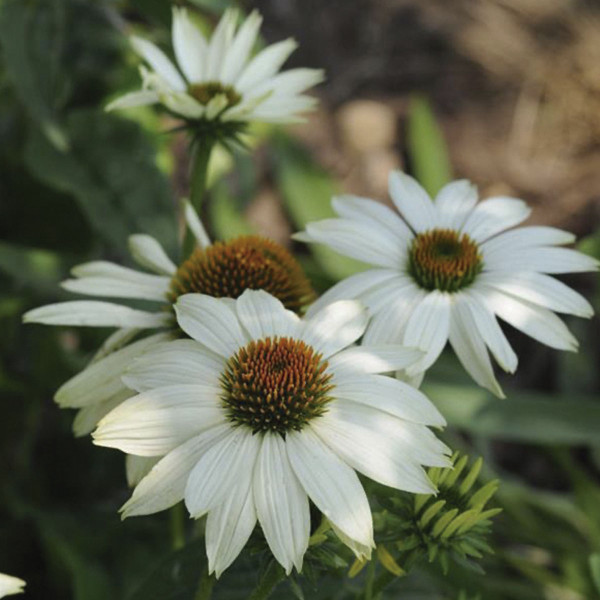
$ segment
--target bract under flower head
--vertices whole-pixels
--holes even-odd
[[[553,311],[590,318],[593,312],[591,305],[579,294],[548,275],[597,270],[599,262],[574,250],[559,247],[574,241],[573,234],[549,227],[527,227],[511,229],[529,217],[530,209],[521,199],[494,196],[478,203],[476,187],[464,179],[446,185],[433,201],[414,179],[400,172],[390,174],[390,193],[396,211],[374,201],[353,196],[333,198],[333,206],[340,218],[307,224],[306,232],[295,235],[298,240],[324,243],[341,253],[377,267],[340,282],[320,298],[309,312],[338,299],[359,298],[368,305],[373,316],[363,339],[368,344],[397,342],[422,349],[425,353],[422,361],[407,370],[408,377],[417,377],[433,364],[449,341],[465,368],[477,382],[499,396],[504,395],[494,375],[488,351],[505,371],[515,372],[517,357],[497,322],[497,316],[542,343],[558,349],[577,350],[577,341]]]
[[[234,303],[198,294],[182,295],[175,304],[179,326],[193,339],[163,343],[135,362],[125,380],[140,393],[106,415],[94,435],[95,443],[141,456],[163,457],[140,483],[123,509],[124,517],[162,511],[183,499],[192,517],[207,515],[206,539],[209,569],[219,575],[241,551],[258,521],[274,556],[288,572],[301,569],[311,530],[308,498],[331,522],[339,536],[359,556],[369,555],[373,544],[371,514],[367,498],[355,470],[388,486],[416,493],[435,491],[421,466],[448,466],[447,450],[426,427],[444,425],[443,417],[421,392],[402,382],[381,374],[417,361],[421,352],[395,345],[359,348],[351,345],[363,334],[367,321],[366,311],[359,302],[343,301],[328,306],[308,320],[301,319],[266,292],[246,290]]]

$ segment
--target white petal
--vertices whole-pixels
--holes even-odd
[[[171,507],[183,499],[186,485],[191,471],[204,453],[230,433],[231,429],[229,423],[208,429],[179,446],[162,458],[141,481],[137,486],[128,502],[121,509],[123,519],[131,516],[146,515],[161,511]]]
[[[392,210],[380,202],[369,199],[351,195],[343,195],[332,198],[332,206],[339,216],[345,218],[354,220],[360,223],[366,220],[375,225],[384,228],[388,233],[392,235],[400,247],[408,247],[413,238],[413,234],[403,220]]]
[[[119,278],[105,277],[84,277],[80,279],[74,279],[66,280],[61,283],[62,288],[71,292],[81,294],[108,297],[141,299],[144,300],[166,302],[168,293],[170,286],[170,278],[149,275],[147,276],[156,278],[155,282],[141,283],[138,281],[125,281]]]
[[[197,101],[191,96],[186,93],[165,92],[159,95],[161,103],[163,104],[173,112],[189,119],[200,119],[205,113],[205,107]]]
[[[524,201],[518,199],[507,197],[493,197],[480,202],[473,210],[462,227],[462,231],[468,234],[471,238],[477,242],[482,242],[496,234],[506,229],[513,227],[517,225],[529,217],[531,210]]]
[[[402,267],[406,254],[405,247],[398,242],[390,232],[381,226],[366,222],[359,223],[353,220],[345,219],[325,219],[320,221],[306,224],[306,232],[312,241],[325,244],[340,253],[363,262],[389,268],[398,269]]]
[[[270,45],[257,54],[244,69],[234,86],[238,92],[244,94],[252,90],[252,88],[264,80],[273,76],[280,68],[290,55],[297,48],[297,44],[292,38],[278,43]]]
[[[44,306],[29,311],[23,315],[23,323],[39,323],[52,325],[139,328],[143,329],[164,327],[171,324],[173,320],[171,315],[162,312],[154,313],[138,310],[112,303],[96,301],[69,301]]]
[[[164,455],[204,430],[224,422],[225,416],[219,400],[220,388],[203,385],[174,385],[148,391],[125,401],[102,420],[93,435],[94,444],[119,449],[127,453],[142,456],[157,456]]]
[[[212,352],[194,340],[185,339],[168,342],[161,344],[145,353],[130,364],[122,381],[130,388],[140,392],[149,390],[154,388],[179,384],[204,384],[209,386],[218,387],[221,374],[225,369],[225,361],[222,357]]]
[[[134,328],[121,328],[110,334],[96,352],[88,365],[89,366],[128,344],[132,340],[144,330]]]
[[[119,393],[126,391],[126,387],[120,379],[134,359],[156,345],[168,340],[168,334],[156,334],[133,343],[95,362],[66,382],[59,388],[55,395],[55,400],[62,408],[80,408],[104,401]]]
[[[211,120],[216,118],[228,107],[229,101],[226,94],[218,94],[211,98],[206,106],[206,119]]]
[[[318,352],[323,353],[323,358],[327,358],[353,343],[363,334],[368,322],[368,314],[366,308],[360,302],[351,300],[341,300],[325,307],[317,313],[304,321],[304,330],[301,334],[301,338]]]
[[[461,228],[469,213],[475,207],[478,197],[477,187],[469,181],[464,179],[452,182],[444,186],[436,196],[434,205],[437,213],[437,227],[457,230]]]
[[[422,360],[415,364],[407,370],[408,374],[412,374],[426,370],[437,360],[448,340],[452,295],[435,290],[428,293],[419,304],[415,307],[407,321],[402,345],[419,348],[424,351],[425,355]]]
[[[171,276],[176,272],[177,267],[170,259],[158,241],[149,235],[143,234],[135,234],[128,237],[128,244],[130,252],[134,260],[140,265],[154,272],[162,275]]]
[[[332,392],[333,397],[345,399],[372,407],[411,422],[424,425],[442,426],[446,424],[445,419],[431,402],[423,393],[403,382],[388,376],[378,375],[366,375],[356,374],[352,376],[344,372],[338,375],[334,370],[335,375],[333,382],[335,386]]]
[[[372,547],[368,545],[362,544],[344,534],[345,533],[333,524],[331,524],[332,529],[342,543],[349,547],[351,550],[359,560],[371,560],[372,551]]]
[[[106,106],[105,110],[109,111],[126,109],[141,106],[154,104],[160,101],[157,92],[146,90],[141,90],[139,91],[131,92],[117,98]]]
[[[205,76],[206,81],[220,80],[220,73],[225,54],[231,43],[236,25],[237,15],[237,11],[233,9],[227,9],[224,13],[214,31],[208,46],[207,57],[207,66]]]
[[[135,36],[131,36],[130,41],[135,51],[151,66],[153,70],[169,84],[174,90],[179,91],[185,90],[185,82],[173,64],[162,51],[156,45],[149,41]]]
[[[227,496],[234,491],[239,480],[248,472],[252,472],[261,444],[261,436],[255,435],[246,427],[232,428],[230,424],[230,432],[201,456],[191,472],[185,490],[185,504],[192,518],[198,518],[215,508],[224,501]]]
[[[277,434],[265,434],[255,469],[253,483],[253,493],[258,519],[268,544],[275,558],[283,566],[288,576],[294,565],[299,573],[302,568],[303,556],[307,549],[310,532],[310,519],[308,498],[290,465],[286,449],[286,442]]]
[[[178,324],[189,336],[205,345],[211,350],[228,359],[241,347],[246,345],[248,341],[243,332],[236,314],[225,302],[215,298],[199,294],[186,294],[179,297],[175,306]]]
[[[423,448],[406,442],[405,435],[398,435],[405,423],[380,411],[358,406],[358,410],[353,410],[339,402],[330,407],[327,413],[311,422],[311,427],[319,436],[344,462],[373,480],[388,486],[415,493],[432,493],[436,491],[424,471],[412,456],[413,452],[423,452]],[[438,458],[443,461],[441,451]]]
[[[570,244],[574,242],[576,238],[572,233],[551,227],[541,226],[528,226],[506,231],[482,243],[481,247],[485,254],[492,254],[496,251],[504,252],[524,248],[539,246],[559,245]]]
[[[184,203],[184,214],[187,226],[195,237],[199,247],[205,249],[211,245],[211,241],[196,211],[192,206],[190,202],[186,200]]]
[[[352,373],[384,373],[406,368],[422,358],[423,352],[417,349],[394,344],[384,344],[376,346],[367,346],[363,345],[347,348],[329,359],[329,364],[333,370],[342,370]]]
[[[139,484],[142,479],[150,472],[155,465],[159,462],[160,458],[154,457],[143,457],[131,455],[126,455],[126,475],[128,486],[132,488]]]
[[[390,343],[401,343],[407,322],[415,308],[426,296],[427,292],[413,284],[410,284],[399,290],[395,297],[390,297],[389,305],[377,312],[371,320],[368,326],[362,341],[363,345],[374,345]]]
[[[597,271],[600,264],[596,259],[572,249],[549,247],[529,247],[507,251],[484,252],[483,257],[485,271],[536,271],[549,274],[557,274],[579,272]]]
[[[285,97],[289,99],[320,83],[324,80],[324,71],[320,69],[297,68],[278,73],[272,77],[263,81],[248,91],[245,101],[252,100],[261,97],[265,98],[270,96]]]
[[[492,365],[485,345],[470,311],[465,302],[458,297],[452,308],[449,338],[450,343],[464,368],[478,384],[487,389],[500,398],[505,398],[502,390],[495,377]]]
[[[4,596],[23,593],[26,585],[25,581],[18,578],[7,575],[0,573],[0,597],[4,597]]]
[[[255,43],[263,19],[255,9],[245,20],[235,37],[227,54],[223,63],[220,76],[220,80],[225,83],[231,83],[236,79],[246,64],[250,53]]]
[[[243,486],[240,480],[236,488],[227,496],[221,504],[208,513],[205,531],[209,573],[215,572],[217,579],[222,573],[237,557],[245,545],[253,531],[256,524],[257,518],[255,507],[250,485],[251,479],[251,470],[242,479],[249,484]]]
[[[397,277],[396,271],[385,269],[369,269],[369,270],[353,275],[339,282],[317,299],[308,309],[306,314],[307,318],[313,316],[329,304],[339,300],[348,300],[358,298],[364,293],[381,285]]]
[[[577,341],[560,318],[550,311],[521,298],[517,298],[500,291],[490,290],[485,296],[488,306],[502,319],[531,337],[544,344],[556,349],[572,351],[576,351],[578,347]]]
[[[303,488],[320,511],[347,536],[359,543],[368,547],[374,547],[372,518],[367,496],[355,472],[325,445],[309,426],[298,432],[288,433],[286,441],[290,463]]]
[[[132,391],[125,389],[104,400],[85,406],[78,411],[72,426],[73,432],[75,437],[82,437],[88,435],[94,430],[101,419],[125,400],[133,395]]]
[[[392,171],[389,176],[389,192],[394,203],[401,215],[416,232],[422,232],[437,226],[435,208],[428,194],[415,179],[399,171]]]
[[[300,326],[300,320],[296,314],[291,311],[285,309],[281,302],[263,290],[247,290],[236,300],[236,310],[241,323],[248,332],[251,338],[256,340],[271,337],[298,337]]]
[[[190,18],[186,9],[174,7],[172,21],[172,40],[176,58],[179,65],[189,82],[194,83],[202,81],[205,69],[204,64],[206,60],[207,46],[207,42],[199,29]]]
[[[474,289],[461,292],[462,301],[466,302],[471,312],[476,327],[485,343],[502,368],[506,371],[512,373],[516,370],[518,362],[518,358],[500,327],[493,313],[488,307],[483,296]]]

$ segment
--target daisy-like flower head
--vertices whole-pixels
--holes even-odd
[[[268,46],[252,57],[252,53],[262,21],[260,15],[254,10],[237,29],[238,12],[230,9],[224,13],[210,40],[206,39],[185,9],[173,8],[172,41],[178,67],[152,42],[135,36],[131,37],[132,46],[150,68],[142,67],[143,89],[118,98],[108,106],[108,110],[160,103],[170,111],[192,123],[198,131],[215,135],[236,135],[248,121],[279,122],[299,121],[298,115],[314,107],[316,100],[302,92],[324,80],[321,70],[299,68],[280,72],[280,68],[297,46],[291,39]]]
[[[188,204],[187,221],[199,244],[192,255],[177,267],[154,238],[147,235],[132,235],[128,241],[134,261],[155,273],[149,274],[108,262],[96,261],[77,266],[72,271],[74,278],[63,282],[62,287],[75,293],[104,297],[143,300],[158,305],[155,311],[134,309],[121,304],[101,301],[68,301],[33,309],[24,315],[24,321],[56,325],[110,327],[118,327],[88,367],[61,386],[54,398],[61,407],[80,409],[74,423],[74,433],[79,436],[89,434],[102,417],[133,393],[122,382],[122,376],[133,359],[159,343],[182,334],[176,323],[173,306],[180,295],[195,292],[223,298],[237,298],[247,289],[265,289],[283,302],[286,308],[299,312],[314,298],[314,292],[300,265],[284,247],[270,240],[257,236],[245,236],[226,242],[211,243],[201,223]],[[129,460],[128,470],[130,482],[138,479],[139,462]],[[129,344],[137,336],[148,332],[155,333]]]
[[[575,241],[572,234],[555,228],[538,226],[511,229],[529,217],[530,210],[523,200],[506,197],[492,197],[478,203],[477,188],[464,179],[446,185],[433,201],[414,179],[400,172],[392,172],[389,181],[391,197],[397,212],[373,200],[351,196],[335,197],[332,204],[339,217],[309,224],[306,231],[293,236],[302,241],[324,243],[341,253],[378,267],[350,277],[336,285],[319,299],[309,312],[318,310],[329,302],[345,298],[360,298],[368,305],[373,315],[364,337],[365,344],[400,343],[422,349],[426,353],[421,361],[407,369],[406,374],[417,379],[433,364],[449,341],[463,365],[477,383],[499,396],[504,395],[494,375],[488,349],[506,372],[515,372],[517,357],[497,322],[498,317],[542,343],[557,349],[576,351],[578,344],[563,322],[553,311],[590,318],[593,313],[591,305],[579,294],[549,275],[597,270],[599,262],[572,249],[558,247]]]
[[[18,578],[0,573],[0,598],[7,596],[23,593],[26,583],[22,580]]]
[[[94,435],[95,443],[143,457],[163,457],[138,485],[122,510],[124,517],[160,512],[183,499],[192,517],[207,515],[206,544],[210,571],[220,575],[240,553],[258,521],[274,556],[289,574],[294,566],[300,571],[310,535],[309,498],[330,521],[338,535],[359,556],[369,556],[373,543],[373,525],[368,501],[355,470],[388,486],[417,493],[434,490],[421,465],[448,465],[447,449],[426,426],[443,426],[443,417],[421,392],[398,380],[378,374],[405,367],[421,357],[421,352],[396,345],[352,347],[367,325],[367,310],[357,301],[339,301],[304,321],[264,291],[246,291],[234,303],[194,293],[179,297],[175,307],[180,327],[193,339],[163,343],[136,361],[124,379],[138,394],[104,417]]]

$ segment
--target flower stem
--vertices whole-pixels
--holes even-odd
[[[192,161],[190,180],[190,203],[200,218],[201,214],[202,204],[206,192],[207,184],[208,168],[212,151],[214,147],[214,140],[209,137],[202,137],[194,140],[191,145]],[[183,246],[183,253],[184,257],[189,256],[194,249],[195,239],[188,227],[186,231]]]
[[[194,600],[209,600],[212,594],[212,591],[216,580],[214,576],[208,574],[208,570],[204,570],[202,574],[198,586]]]
[[[271,594],[279,583],[285,578],[285,574],[282,568],[276,562],[271,562],[255,589],[249,598],[249,600],[266,600]]]
[[[373,591],[374,593],[375,573],[376,561],[373,559],[368,562],[367,568],[366,579],[365,596],[365,600],[373,600],[374,596]]]
[[[173,550],[177,550],[183,548],[185,544],[185,514],[183,505],[181,502],[170,508],[170,521],[171,537]]]

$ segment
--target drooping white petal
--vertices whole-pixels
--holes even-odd
[[[115,331],[109,335],[95,353],[88,366],[100,360],[113,352],[122,348],[135,338],[143,330],[136,328],[122,328]]]
[[[128,242],[129,250],[134,260],[141,266],[161,275],[172,276],[175,272],[177,267],[170,259],[159,242],[151,236],[144,234],[135,234],[128,237]]]
[[[31,310],[24,314],[23,323],[40,323],[50,325],[109,327],[136,328],[144,329],[164,327],[170,325],[173,320],[171,315],[162,312],[154,313],[138,310],[112,303],[97,301],[67,301],[48,305]]]
[[[131,36],[130,40],[133,48],[152,68],[174,91],[185,91],[185,82],[171,61],[156,45],[149,41],[136,36]]]
[[[219,80],[222,64],[227,50],[231,43],[235,29],[238,12],[234,9],[228,8],[224,13],[215,29],[208,45],[205,78],[208,81]]]
[[[168,338],[168,334],[163,333],[148,337],[131,344],[120,350],[114,352],[95,362],[63,384],[55,394],[55,400],[62,408],[80,408],[104,401],[119,393],[127,390],[126,386],[122,383],[121,377],[130,365],[135,357],[140,356],[155,345],[165,342]]]
[[[471,313],[476,327],[480,333],[483,340],[501,367],[506,371],[512,373],[516,370],[518,362],[518,358],[499,325],[494,314],[488,307],[483,296],[479,292],[474,289],[467,289],[460,293],[461,298],[457,301],[466,303]]]
[[[476,242],[483,242],[502,231],[518,225],[529,217],[531,210],[525,202],[516,198],[504,197],[491,197],[477,204],[463,225],[462,231],[466,233]]]
[[[223,424],[208,429],[177,447],[162,458],[140,482],[135,489],[130,499],[121,509],[123,518],[156,513],[171,507],[183,499],[186,485],[191,471],[201,456],[230,433],[231,429],[230,424]]]
[[[524,248],[533,247],[570,244],[574,242],[576,238],[572,233],[551,227],[543,226],[527,226],[505,231],[492,238],[487,240],[481,244],[481,248],[484,253],[491,255],[497,251],[501,252],[511,251]]]
[[[421,232],[433,228],[437,225],[436,212],[433,204],[428,194],[417,181],[413,178],[400,171],[392,171],[389,176],[389,190],[392,200],[403,218],[407,221],[414,231]]]
[[[318,352],[322,353],[325,359],[356,341],[364,332],[368,322],[368,312],[361,302],[350,300],[342,300],[326,306],[320,311],[304,321],[304,326],[300,333],[301,338]]]
[[[164,92],[159,94],[160,100],[170,111],[189,119],[199,119],[203,117],[205,113],[205,107],[189,94],[176,92]]]
[[[359,560],[370,560],[372,553],[372,546],[362,544],[351,538],[333,524],[331,524],[331,528],[343,544],[350,548],[351,550]]]
[[[175,306],[178,324],[189,336],[205,345],[211,350],[224,357],[228,358],[236,352],[240,347],[245,346],[248,340],[243,332],[236,314],[226,303],[215,298],[199,294],[186,294],[179,297]]]
[[[172,38],[175,55],[180,68],[190,83],[196,83],[202,81],[205,71],[205,66],[207,50],[207,43],[202,33],[190,18],[186,9],[174,7],[172,21]]]
[[[23,593],[26,585],[25,581],[15,577],[0,573],[0,597],[17,594]]]
[[[211,241],[196,211],[192,206],[190,202],[186,200],[184,203],[184,214],[187,225],[195,237],[199,247],[205,249],[211,245]]]
[[[181,384],[204,384],[210,386],[218,387],[220,377],[225,368],[225,361],[222,356],[212,352],[208,349],[194,340],[185,339],[172,341],[161,344],[146,352],[139,358],[131,362],[123,378],[123,382],[131,389],[141,392],[160,387]]]
[[[597,271],[600,264],[597,260],[573,249],[550,247],[528,247],[506,251],[496,251],[492,253],[484,253],[484,266],[487,271],[513,271],[517,268],[521,271],[535,271],[548,274],[559,274],[577,272]]]
[[[313,242],[323,243],[342,254],[367,263],[394,269],[398,269],[403,265],[405,256],[405,249],[388,230],[364,221],[360,223],[349,219],[327,219],[307,224],[306,232]]]
[[[131,92],[117,98],[108,104],[105,109],[107,111],[119,110],[154,104],[159,102],[159,97],[156,92],[149,90],[138,90],[140,91]]]
[[[561,319],[552,312],[546,309],[521,298],[517,298],[501,291],[491,290],[485,296],[488,305],[500,318],[529,336],[546,345],[560,350],[577,351],[578,347],[578,342]]]
[[[478,277],[477,284],[486,286],[503,291],[553,311],[589,318],[593,315],[593,307],[583,296],[555,278],[540,273],[530,272],[508,272],[504,273],[483,273]]]
[[[392,235],[400,247],[408,247],[414,235],[406,224],[393,210],[381,203],[373,200],[352,195],[335,196],[332,200],[332,206],[339,216],[347,219],[351,219],[360,222],[367,220],[375,226],[383,227],[387,233]]]
[[[128,485],[131,488],[137,486],[140,482],[152,469],[155,465],[159,462],[160,458],[154,457],[143,457],[132,455],[126,455],[125,465],[126,467],[126,477]]]
[[[470,212],[475,207],[478,197],[477,187],[469,181],[464,179],[451,182],[443,187],[438,194],[435,199],[434,205],[437,213],[437,227],[458,230],[461,228]]]
[[[484,342],[467,305],[461,301],[456,301],[452,308],[449,337],[449,341],[462,365],[478,384],[487,389],[500,398],[505,398],[502,390],[494,375],[493,368]]]
[[[389,304],[376,313],[370,322],[363,338],[362,343],[366,346],[393,343],[402,343],[406,324],[415,308],[428,293],[412,283],[399,289],[395,296],[390,296]]]
[[[132,390],[123,389],[112,396],[79,409],[73,422],[72,429],[75,437],[82,437],[88,435],[94,430],[101,419],[125,400],[131,397],[133,394]]]
[[[206,119],[211,120],[217,118],[227,107],[229,103],[228,98],[226,94],[222,93],[223,94],[218,94],[211,98],[206,106]]]
[[[292,432],[287,434],[286,443],[290,463],[304,490],[320,511],[347,536],[367,547],[374,547],[372,518],[367,496],[355,472],[325,445],[309,426],[298,432]]]
[[[245,94],[262,81],[273,76],[280,68],[290,55],[297,48],[297,44],[293,39],[288,39],[278,43],[270,45],[257,54],[244,69],[237,80],[234,86],[238,92]]]
[[[66,280],[61,283],[62,288],[71,292],[87,295],[121,298],[129,298],[153,301],[166,302],[170,284],[170,278],[151,275],[146,276],[154,278],[153,282],[149,281],[143,283],[137,280],[126,281],[122,279],[108,276],[92,276]]]
[[[334,370],[340,370],[351,373],[384,373],[406,368],[422,358],[423,352],[417,349],[394,344],[384,344],[375,346],[367,346],[363,345],[347,348],[329,359],[330,367]]]
[[[436,290],[428,293],[419,304],[415,307],[407,321],[402,345],[419,348],[425,352],[424,358],[407,369],[408,374],[412,374],[426,370],[435,362],[441,353],[448,339],[452,298],[450,294]]]
[[[396,298],[403,297],[408,293],[410,295],[415,287],[415,283],[411,276],[399,273],[393,278],[386,282],[367,291],[358,298],[368,307],[370,314],[375,315],[389,306],[390,302],[393,302]]]
[[[164,455],[204,430],[224,422],[226,418],[219,401],[220,388],[206,385],[174,385],[151,390],[127,400],[102,419],[93,435],[94,444],[119,449],[127,453],[148,457]]]
[[[398,433],[398,428],[394,427],[394,434],[389,436],[389,428],[395,425],[402,425],[402,422],[380,411],[366,407],[356,411],[343,406],[342,403],[332,403],[325,414],[311,422],[311,427],[330,449],[349,465],[370,478],[385,485],[414,493],[432,493],[436,491],[424,471],[411,454],[406,454],[408,448],[412,448]],[[422,451],[419,446],[414,451]]]
[[[294,565],[299,573],[302,568],[303,556],[307,549],[310,532],[310,518],[308,498],[290,464],[286,449],[286,443],[277,433],[265,434],[256,465],[253,480],[253,493],[258,519],[268,544],[275,558],[289,575]]]
[[[393,270],[389,269],[369,269],[369,270],[353,275],[339,282],[318,298],[307,310],[306,315],[309,319],[329,304],[339,300],[346,300],[358,298],[363,294],[397,277],[397,273]]]
[[[238,76],[248,61],[249,55],[255,43],[263,19],[255,9],[245,20],[235,37],[224,59],[220,75],[220,81],[227,83],[232,83]]]
[[[241,323],[252,339],[263,339],[269,337],[297,337],[300,327],[300,320],[296,314],[291,311],[285,309],[281,302],[263,290],[247,290],[236,300],[236,310]]]
[[[261,435],[253,435],[247,427],[231,428],[229,433],[202,455],[192,470],[185,488],[185,504],[192,518],[198,518],[217,507],[235,488],[240,479],[246,476],[248,471],[252,472],[262,441]]]
[[[335,397],[349,400],[372,407],[408,421],[423,425],[442,426],[446,424],[445,419],[427,397],[421,392],[402,381],[384,375],[367,375],[357,374],[351,375],[345,371],[338,373],[334,371],[334,376],[333,382],[335,387],[331,393]]]

